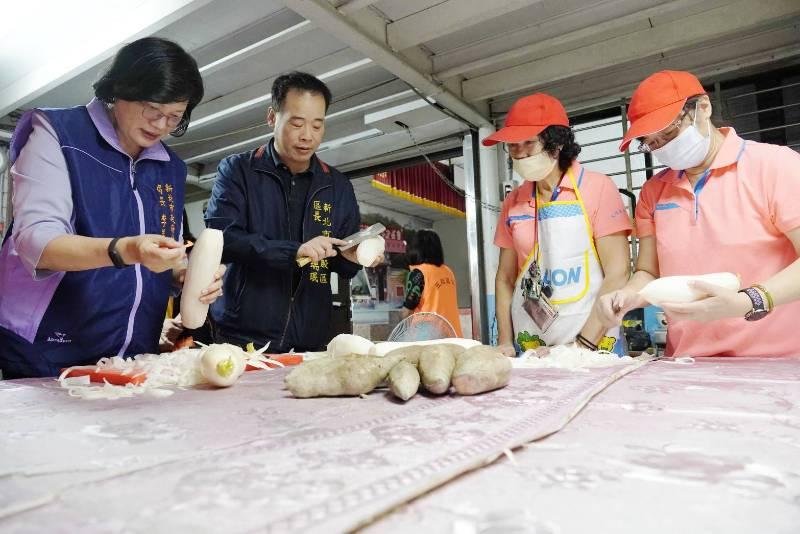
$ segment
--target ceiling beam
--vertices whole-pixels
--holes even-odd
[[[480,23],[488,19],[496,18],[544,0],[505,0],[501,2],[482,0],[447,0],[391,23],[387,24],[387,39],[389,47],[395,50],[402,50],[434,39]]]
[[[302,22],[271,35],[264,39],[243,48],[210,63],[204,66],[199,69],[202,76],[206,77],[225,68],[227,68],[246,59],[282,44],[307,32],[313,28],[312,24],[308,21],[302,21]]]
[[[57,46],[53,48],[52,60],[36,68],[0,91],[0,117],[4,116],[76,76],[96,67],[114,55],[123,44],[145,36],[153,34],[209,3],[211,0],[153,0],[141,3],[136,9],[128,10],[124,16],[117,17],[112,25],[104,25],[96,31],[84,32],[81,37],[81,44],[79,50],[68,47],[61,51]]]
[[[433,98],[441,105],[466,122],[474,126],[491,125],[489,119],[446,88],[430,75],[430,65],[421,69],[418,60],[413,65],[407,56],[398,54],[389,47],[386,41],[386,24],[383,19],[372,13],[364,11],[358,13],[359,17],[350,18],[341,14],[326,0],[284,0],[288,7],[352,48],[373,59],[376,63],[428,96]]]
[[[378,2],[380,0],[346,0],[337,7],[338,11],[342,13],[347,15],[366,8]]]
[[[509,34],[497,36],[487,40],[482,40],[473,45],[450,52],[433,56],[434,74],[440,79],[445,79],[472,71],[488,68],[496,64],[517,60],[531,60],[580,46],[590,40],[597,41],[606,36],[617,36],[638,31],[652,27],[650,19],[668,13],[691,8],[698,5],[698,0],[675,0],[644,9],[635,11],[627,15],[610,19],[539,41],[530,42],[531,38],[536,36],[541,26],[556,23],[561,19],[573,16],[574,12],[567,12]],[[595,12],[598,20],[604,19],[603,10],[608,8],[607,2],[587,7],[583,10],[584,16],[588,10]],[[505,51],[487,56],[486,51],[502,45]],[[458,56],[471,56],[480,58],[470,61],[457,61]],[[723,4],[725,0],[707,0],[706,4]],[[520,44],[521,39],[527,40],[529,44]]]
[[[727,37],[733,41],[742,37],[742,33],[775,24],[790,25],[800,16],[800,4],[795,0],[763,0],[759,3],[743,0],[686,18],[674,20],[658,26],[607,40],[466,80],[462,84],[463,97],[469,101],[480,100],[551,84],[560,80],[599,71],[626,62],[703,44]]]

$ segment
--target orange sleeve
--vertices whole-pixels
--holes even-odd
[[[512,193],[506,197],[506,198],[503,202],[496,229],[494,240],[495,245],[501,248],[513,249],[514,247],[513,239],[507,222],[510,205],[513,201],[512,199],[515,195]]]
[[[657,184],[651,177],[643,186],[640,193],[635,213],[636,234],[639,238],[651,236],[655,234],[654,216],[655,205],[657,200]]]
[[[593,217],[592,224],[593,232],[595,239],[621,232],[631,233],[632,225],[628,211],[625,206],[621,195],[612,179],[605,175],[598,175],[597,178],[601,183],[597,200],[596,209]]]

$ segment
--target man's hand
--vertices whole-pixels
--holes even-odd
[[[334,247],[346,244],[344,240],[323,236],[318,236],[302,244],[298,249],[297,254],[297,258],[305,257],[309,257],[312,262],[318,262],[323,259],[337,255],[337,251]]]
[[[357,247],[353,247],[346,250],[341,251],[342,256],[346,258],[350,262],[358,264],[357,253]],[[372,264],[366,267],[375,267],[381,264],[386,260],[383,254],[381,254],[374,260]]]

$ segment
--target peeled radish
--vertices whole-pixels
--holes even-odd
[[[328,354],[333,357],[338,357],[351,354],[355,354],[368,355],[373,347],[372,342],[360,336],[349,334],[339,334],[333,338],[327,347]]]
[[[244,371],[246,367],[246,355],[239,347],[229,344],[212,344],[202,349],[200,356],[200,369],[203,376],[210,384],[221,387],[227,387],[235,383]]]
[[[384,356],[393,351],[398,349],[407,347],[446,344],[457,345],[466,349],[481,345],[479,341],[463,338],[446,338],[442,339],[410,342],[395,342],[389,341],[376,343],[368,354],[378,356]]]
[[[205,322],[209,306],[200,302],[201,292],[213,282],[215,274],[219,267],[223,248],[223,233],[219,230],[206,228],[202,231],[193,248],[189,261],[181,298],[181,315],[184,328],[193,329],[201,327]]]
[[[689,276],[669,276],[659,278],[651,282],[639,291],[639,295],[652,304],[659,305],[663,303],[687,303],[702,299],[707,296],[704,292],[691,288],[688,283],[692,281],[700,281],[719,286],[732,290],[740,290],[740,281],[737,275],[727,272],[701,275]]]
[[[371,266],[379,256],[383,254],[385,249],[385,239],[381,236],[377,236],[365,240],[358,245],[356,255],[358,263],[367,267]]]

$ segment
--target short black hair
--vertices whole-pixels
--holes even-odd
[[[302,92],[309,92],[313,94],[321,95],[325,101],[325,111],[327,112],[332,99],[332,93],[325,83],[316,77],[308,73],[297,71],[294,71],[278,76],[273,83],[271,95],[272,101],[272,107],[276,112],[281,110],[285,102],[286,97],[289,92],[294,89]]]
[[[439,237],[437,233],[431,230],[423,230],[418,231],[409,244],[406,255],[407,256],[409,265],[432,264],[436,266],[441,266],[444,262],[442,245]]]
[[[580,145],[576,142],[573,130],[569,127],[557,125],[551,125],[540,133],[539,137],[543,145],[543,149],[553,158],[557,158],[559,167],[562,173],[566,171],[572,164],[580,153],[581,149]]]
[[[194,58],[176,43],[162,38],[146,37],[127,44],[118,51],[113,60],[111,65],[93,85],[95,96],[109,105],[119,99],[130,101],[149,102],[164,104],[187,102],[187,107],[179,124],[171,134],[177,137],[183,135],[188,127],[192,110],[200,103],[204,94],[203,80]]]

